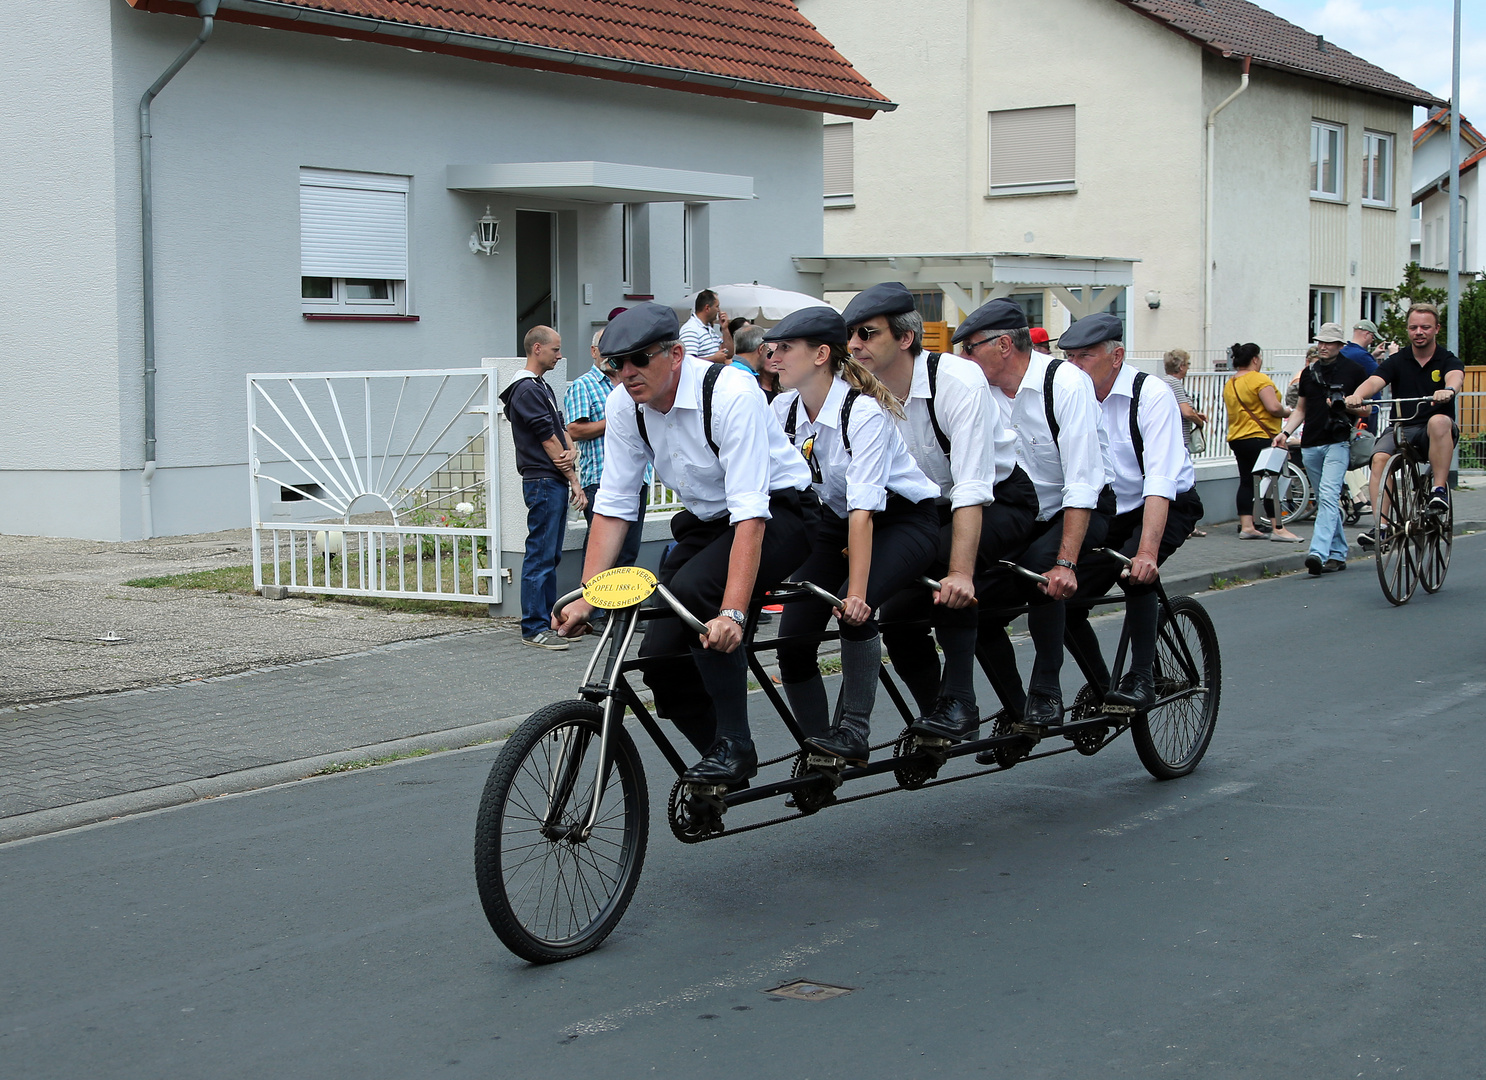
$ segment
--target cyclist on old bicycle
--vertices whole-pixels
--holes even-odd
[[[1460,437],[1454,402],[1464,383],[1464,363],[1437,342],[1440,323],[1438,309],[1430,303],[1414,303],[1407,312],[1407,334],[1411,345],[1382,360],[1375,373],[1346,398],[1346,405],[1356,408],[1387,385],[1395,399],[1432,398],[1394,405],[1397,424],[1378,439],[1371,461],[1370,494],[1376,515],[1383,512],[1379,499],[1379,486],[1388,460],[1397,450],[1397,437],[1403,437],[1430,466],[1433,484],[1428,507],[1439,514],[1449,511],[1448,473],[1453,450]],[[1375,530],[1360,535],[1359,543],[1368,548],[1378,543]]]

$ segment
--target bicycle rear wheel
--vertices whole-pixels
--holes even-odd
[[[1295,522],[1305,520],[1315,512],[1310,483],[1306,471],[1293,461],[1287,460],[1279,477],[1273,481],[1268,477],[1254,477],[1254,505],[1256,522],[1271,527],[1275,524],[1265,512],[1265,500],[1270,497],[1269,490],[1272,482],[1277,489],[1274,495],[1276,511],[1280,518],[1279,527],[1286,527]]]
[[[1221,666],[1217,636],[1208,613],[1198,601],[1185,595],[1170,599],[1170,615],[1163,608],[1158,626],[1156,655],[1153,670],[1157,701],[1179,694],[1183,695],[1133,718],[1130,735],[1142,763],[1151,775],[1162,780],[1184,776],[1193,771],[1205,753],[1213,733],[1219,707],[1221,684]]]
[[[1453,505],[1442,514],[1424,508],[1415,518],[1422,523],[1418,546],[1418,571],[1419,583],[1427,593],[1436,593],[1442,588],[1449,564],[1453,540]],[[1427,502],[1428,496],[1427,486],[1421,482],[1418,486],[1419,498]]]
[[[596,948],[616,926],[630,903],[643,864],[648,834],[648,793],[642,765],[631,735],[617,722],[611,736],[610,763],[601,779],[598,766],[603,712],[595,703],[574,700],[552,704],[532,715],[512,736],[491,769],[478,810],[475,851],[476,876],[481,903],[494,932],[513,953],[535,964],[572,958]],[[580,835],[597,785],[602,783],[603,797],[593,830],[586,838]]]
[[[1416,484],[1412,466],[1401,454],[1394,454],[1387,462],[1379,490],[1377,517],[1378,526],[1375,562],[1381,588],[1386,599],[1395,606],[1402,606],[1412,597],[1419,580],[1414,531],[1414,511],[1417,500]]]

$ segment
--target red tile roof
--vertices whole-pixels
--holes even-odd
[[[1423,124],[1415,128],[1413,134],[1413,144],[1417,148],[1429,137],[1437,132],[1448,137],[1450,129],[1450,112],[1447,106],[1432,110]],[[1461,121],[1461,136],[1464,145],[1478,147],[1486,145],[1486,138],[1462,114]]]
[[[1247,0],[1119,0],[1127,6],[1219,55],[1252,58],[1254,64],[1286,71],[1396,98],[1418,105],[1440,104],[1435,96]]]
[[[789,0],[519,0],[222,0],[219,19],[359,38],[503,63],[565,71],[591,76],[867,117],[896,107],[851,66]],[[128,0],[136,8],[194,16],[194,8],[176,0]]]

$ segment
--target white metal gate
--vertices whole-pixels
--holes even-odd
[[[366,595],[495,604],[501,600],[496,378],[494,368],[253,374],[247,377],[249,463],[255,588],[277,585],[314,593]],[[265,521],[264,504],[273,508],[273,519]]]

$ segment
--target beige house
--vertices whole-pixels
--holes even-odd
[[[1245,0],[924,0],[799,0],[799,9],[901,108],[865,123],[825,117],[825,256],[795,261],[800,270],[820,274],[826,293],[850,292],[878,280],[903,280],[951,323],[988,296],[1013,295],[1054,335],[1079,314],[1104,308],[1126,318],[1128,346],[1139,355],[1186,347],[1202,367],[1213,365],[1232,341],[1257,341],[1269,348],[1298,348],[1321,321],[1354,319],[1396,282],[1409,255],[1412,108],[1437,102],[1426,92]]]

